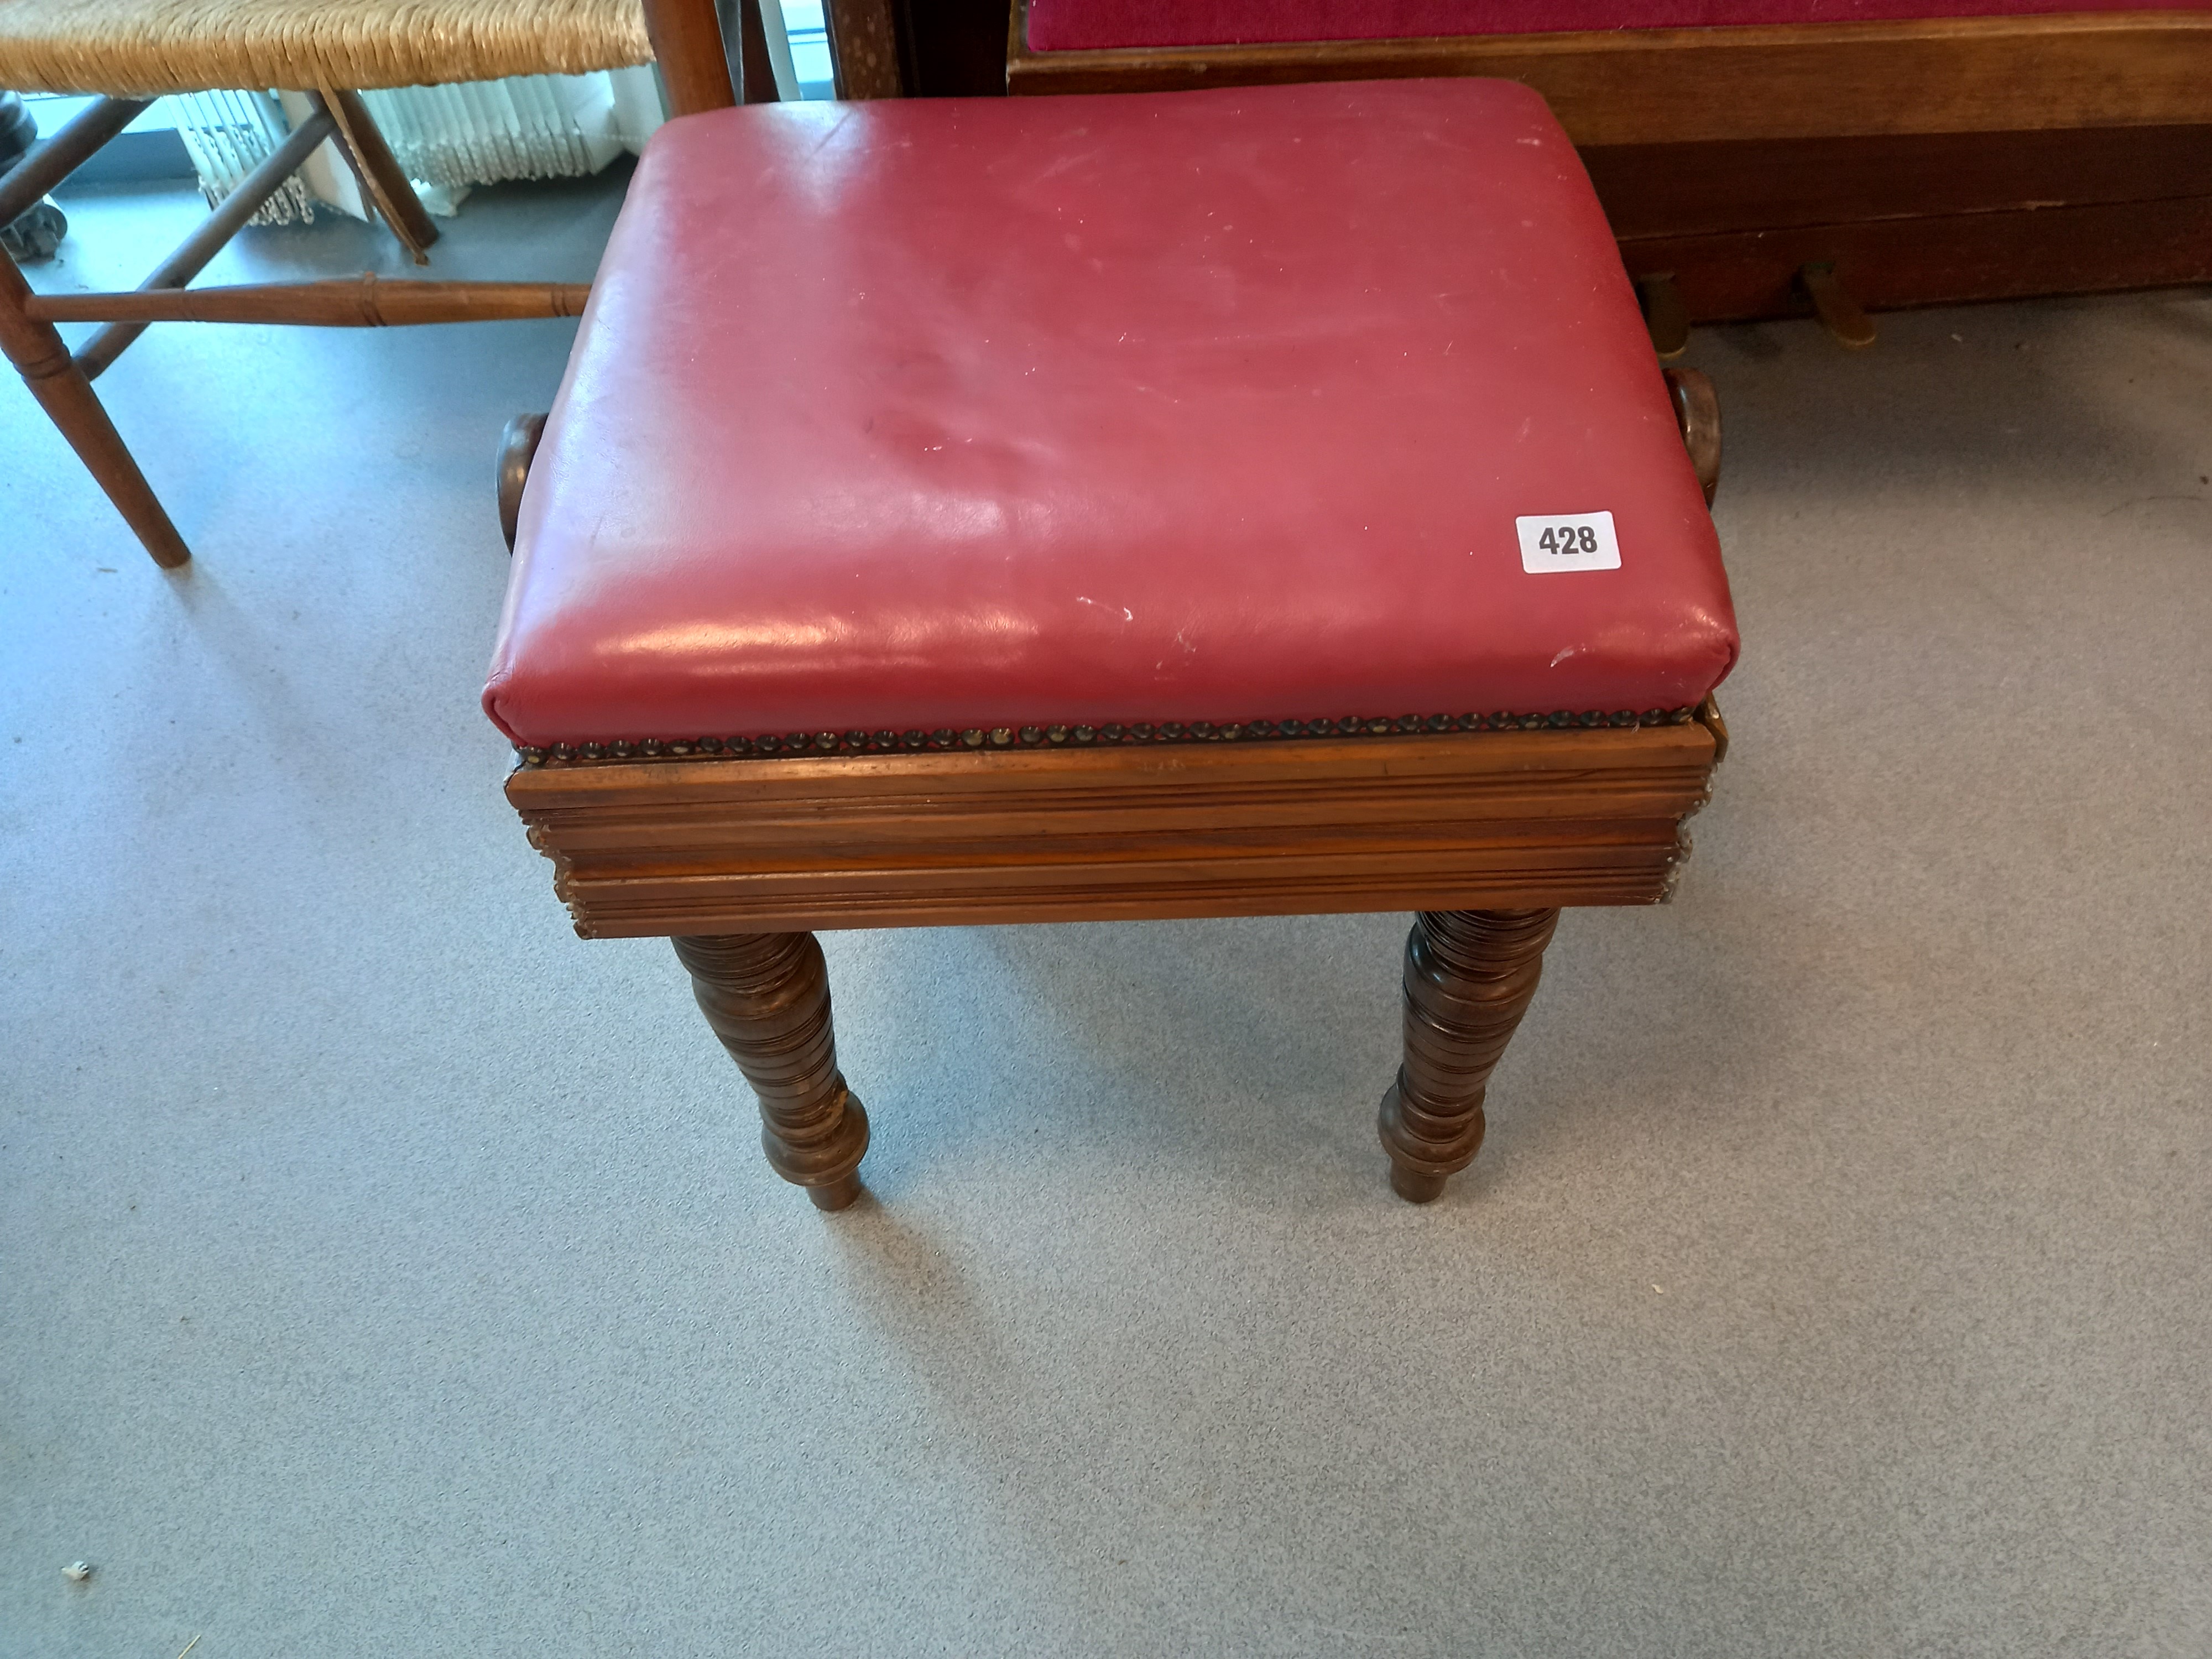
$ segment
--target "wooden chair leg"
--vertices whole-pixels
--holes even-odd
[[[851,1095],[836,1062],[826,966],[818,943],[810,933],[675,938],[675,951],[693,979],[696,999],[712,1029],[744,1073],[759,1098],[764,1150],[772,1166],[785,1180],[803,1186],[817,1208],[836,1211],[853,1202],[861,1190],[858,1170],[869,1141],[868,1119],[860,1101]]]
[[[1404,1060],[1396,1080],[1382,1099],[1379,1118],[1380,1137],[1391,1161],[1391,1186],[1403,1199],[1420,1204],[1441,1196],[1448,1177],[1473,1162],[1485,1134],[1484,1101],[1487,1081],[1533,998],[1559,911],[1550,909],[1419,913],[1406,946],[1404,974]]]
[[[366,193],[417,265],[428,264],[427,248],[437,240],[439,233],[356,91],[326,89],[308,94],[310,100],[328,110],[337,125],[338,144]]]
[[[52,324],[33,319],[25,311],[32,292],[11,258],[0,252],[0,350],[19,371],[31,392],[157,563],[171,569],[187,563],[191,554],[116,430],[85,375]]]

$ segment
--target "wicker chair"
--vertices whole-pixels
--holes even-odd
[[[0,0],[0,87],[101,95],[98,102],[0,176],[0,223],[7,223],[119,133],[154,98],[170,93],[242,87],[295,88],[307,94],[313,113],[131,294],[34,296],[12,261],[0,252],[0,348],[157,562],[173,568],[190,553],[93,392],[91,383],[151,321],[173,319],[366,325],[576,314],[588,290],[578,284],[325,282],[188,290],[185,285],[325,140],[334,141],[394,234],[420,264],[438,234],[369,116],[357,89],[599,70],[647,62],[654,51],[637,0],[422,0],[403,6],[333,3],[333,0]],[[73,354],[53,326],[64,320],[104,324]],[[719,58],[691,72],[719,73]]]

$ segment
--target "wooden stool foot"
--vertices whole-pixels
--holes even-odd
[[[1409,1201],[1424,1204],[1441,1196],[1449,1175],[1472,1164],[1486,1132],[1484,1105],[1487,1080],[1534,996],[1559,911],[1420,912],[1408,937],[1404,965],[1404,1060],[1395,1082],[1383,1097],[1378,1117],[1380,1138],[1392,1161],[1392,1188]]]
[[[825,1212],[835,1212],[848,1206],[859,1198],[864,1188],[856,1171],[831,1184],[809,1187],[805,1189],[810,1200],[817,1208]]]
[[[1415,1170],[1394,1162],[1390,1168],[1390,1184],[1395,1193],[1410,1203],[1423,1204],[1432,1202],[1443,1195],[1448,1179],[1448,1176]]]
[[[857,1172],[869,1140],[866,1109],[851,1094],[837,1066],[826,968],[818,944],[809,933],[676,938],[674,949],[693,979],[696,999],[712,1029],[750,1081],[760,1102],[764,1151],[772,1167],[786,1180],[804,1187],[817,1206],[829,1211],[850,1204],[860,1190]]]

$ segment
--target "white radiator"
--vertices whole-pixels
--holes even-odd
[[[450,216],[471,187],[508,180],[594,173],[622,152],[636,153],[666,116],[657,76],[650,65],[580,76],[550,76],[362,92],[373,118],[430,212]],[[236,186],[308,111],[298,93],[226,91],[172,95],[176,123],[211,206]],[[780,97],[787,100],[830,96],[830,64],[820,0],[772,0],[761,8]],[[360,219],[372,216],[349,167],[327,143],[255,216],[256,224],[310,222],[317,210],[335,207]]]
[[[399,163],[432,213],[452,215],[471,186],[514,179],[591,174],[625,151],[635,153],[665,116],[653,70],[647,66],[587,75],[520,77],[492,82],[363,91],[362,97]],[[210,204],[220,200],[279,143],[308,107],[300,94],[227,91],[173,96],[176,123]],[[325,144],[256,216],[256,223],[284,223],[311,220],[318,207],[369,216],[349,169]]]
[[[290,130],[289,119],[275,95],[263,92],[214,91],[171,95],[170,106],[179,134],[193,163],[201,188],[211,207],[230,193],[262,160],[275,150]],[[255,223],[289,223],[312,221],[315,203],[307,184],[295,173],[254,217]]]
[[[543,76],[363,92],[362,97],[408,176],[452,191],[511,179],[585,175],[598,172],[618,154],[636,151],[662,119],[657,88],[648,68],[578,76]]]

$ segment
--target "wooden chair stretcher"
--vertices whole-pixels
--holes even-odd
[[[0,349],[157,563],[173,569],[189,562],[189,550],[93,391],[92,384],[154,320],[185,320],[337,326],[393,325],[577,315],[589,290],[586,285],[460,282],[379,283],[368,275],[356,282],[252,284],[195,291],[186,286],[323,142],[332,141],[359,177],[364,193],[418,265],[439,234],[356,92],[310,92],[310,115],[133,291],[43,296],[33,293],[12,259],[0,253]],[[105,96],[24,155],[0,180],[0,224],[11,222],[125,130],[150,100]],[[53,325],[64,321],[104,325],[72,353]]]

